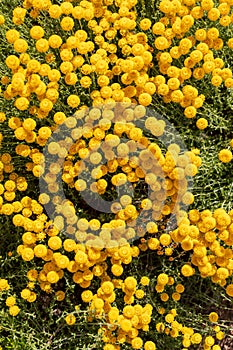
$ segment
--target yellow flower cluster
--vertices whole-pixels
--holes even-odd
[[[164,97],[165,102],[174,102],[179,103],[185,108],[184,113],[187,118],[193,118],[196,114],[196,110],[202,106],[205,98],[202,94],[198,96],[198,90],[190,85],[184,85],[185,82],[192,78],[199,80],[205,78],[206,75],[211,75],[211,84],[216,87],[220,86],[224,80],[225,87],[233,87],[232,71],[228,68],[224,68],[224,61],[220,58],[214,58],[214,51],[221,50],[224,44],[217,26],[209,29],[202,28],[195,30],[193,35],[186,36],[189,32],[191,28],[195,28],[195,22],[207,16],[210,21],[217,21],[219,18],[219,24],[224,27],[229,26],[232,22],[232,16],[228,15],[230,11],[231,4],[225,3],[218,6],[220,8],[215,8],[213,1],[202,1],[199,7],[195,2],[188,3],[185,1],[178,2],[176,1],[162,0],[159,9],[165,14],[161,19],[152,26],[152,31],[156,36],[154,44],[159,53],[157,55],[161,74],[169,76],[167,80],[161,75],[157,92]],[[173,39],[178,39],[179,43],[173,47]],[[178,60],[182,60],[183,66],[176,65]],[[201,121],[199,121],[200,129],[204,129],[207,125],[201,125]],[[228,46],[231,47],[231,40],[228,40]]]
[[[33,162],[32,167],[33,174],[37,176],[43,175],[44,192],[40,194],[39,201],[42,205],[47,204],[54,207],[54,222],[59,230],[65,230],[80,242],[85,242],[102,231],[102,241],[101,246],[111,246],[111,240],[117,240],[118,236],[128,239],[142,235],[146,231],[154,234],[158,229],[153,220],[159,220],[173,212],[178,213],[182,205],[189,205],[193,203],[194,197],[188,189],[188,179],[195,176],[201,163],[197,150],[187,151],[181,154],[180,147],[176,144],[170,144],[164,156],[160,147],[143,135],[143,130],[147,130],[157,136],[161,136],[166,126],[165,122],[154,117],[145,118],[146,110],[144,106],[130,106],[119,104],[112,104],[99,108],[95,107],[88,112],[76,113],[76,117],[85,116],[86,123],[81,127],[77,127],[78,118],[72,117],[66,119],[65,124],[73,139],[68,136],[60,141],[52,139],[47,142],[48,158],[50,162],[49,170],[44,173],[44,167],[38,163],[43,161],[44,155],[40,153],[33,153],[32,158]],[[137,182],[144,181],[151,188],[147,198],[143,199],[137,207],[133,203],[133,198],[129,195],[122,194],[118,200],[113,202],[110,209],[115,216],[113,220],[101,224],[98,220],[89,222],[85,219],[79,219],[75,211],[74,203],[68,200],[64,202],[59,191],[58,174],[60,170],[60,165],[66,155],[67,157],[65,163],[62,179],[71,189],[73,188],[80,193],[87,191],[93,199],[95,194],[103,195],[109,190],[107,176],[111,184],[120,190],[128,182],[135,186]],[[148,212],[151,218],[143,227],[137,224],[142,221],[141,212]],[[161,245],[167,246],[170,242],[168,235],[164,234],[160,238]],[[143,124],[141,128],[137,127],[133,121],[136,117]],[[127,137],[127,142],[121,139],[123,132]],[[118,117],[119,109],[124,117]],[[111,125],[113,126],[113,132],[109,132]],[[52,200],[56,194],[56,203]],[[127,122],[128,114],[131,121]],[[70,149],[67,155],[66,148]],[[99,123],[94,124],[93,119]],[[91,175],[85,175],[89,171]]]
[[[4,177],[4,172],[7,176],[7,174],[10,174],[9,177],[13,177],[13,179],[16,175],[17,174],[13,173],[14,169],[14,165],[12,163],[12,156],[8,153],[2,153],[0,159],[0,180],[3,181]],[[14,174],[11,174],[12,173]]]
[[[0,282],[0,292],[9,290],[10,288],[8,281],[6,279],[2,279],[1,277]]]
[[[5,305],[9,308],[9,314],[12,316],[16,316],[19,314],[20,310],[20,309],[16,304],[16,298],[13,296],[8,296],[5,301]],[[5,292],[7,292],[10,288],[10,284],[9,286],[8,280],[0,278],[0,296]]]
[[[115,1],[116,11],[112,13],[111,9],[112,0],[104,5],[100,2],[92,1],[82,1],[76,7],[70,2],[62,2],[59,6],[47,1],[26,1],[23,7],[15,7],[12,20],[18,29],[7,29],[5,36],[7,42],[11,45],[14,52],[6,58],[6,65],[11,71],[12,76],[5,86],[4,97],[8,100],[14,99],[15,107],[22,112],[26,110],[40,118],[45,118],[56,109],[58,99],[62,97],[59,92],[62,86],[71,91],[68,87],[77,86],[76,93],[69,92],[65,102],[72,108],[77,108],[80,104],[81,89],[88,90],[93,105],[114,102],[137,102],[144,106],[149,106],[155,93],[163,97],[164,101],[179,103],[184,109],[184,115],[188,118],[195,117],[197,109],[203,105],[205,96],[188,82],[193,78],[199,80],[210,74],[212,85],[218,87],[224,82],[226,88],[233,88],[232,71],[228,68],[224,68],[224,60],[214,56],[214,52],[222,49],[224,43],[216,26],[209,29],[200,28],[192,35],[187,35],[201,18],[207,16],[210,21],[217,21],[221,27],[228,27],[232,21],[232,16],[229,15],[231,4],[221,3],[216,9],[211,1],[209,5],[197,6],[195,2],[188,4],[184,1],[162,0],[159,6],[162,16],[159,21],[152,23],[148,17],[139,22],[139,30],[135,33],[137,15],[134,8],[138,1]],[[61,30],[67,34],[65,38],[57,34],[46,35],[46,29],[39,25],[28,26],[28,40],[21,38],[20,25],[28,21],[28,17],[37,18],[41,11],[45,11],[52,21],[58,21]],[[160,74],[152,76],[149,69],[154,66],[152,53],[155,48]],[[75,30],[75,24],[83,19],[89,31],[82,29]],[[36,52],[35,58],[30,56],[31,45],[35,46]],[[227,46],[232,47],[232,39],[228,39]],[[92,40],[88,40],[90,32]],[[154,43],[151,47],[151,37]],[[120,83],[115,82],[116,77]],[[53,63],[52,69],[49,63]],[[31,140],[36,136],[31,136]],[[176,41],[177,45],[172,44]]]
[[[28,231],[31,223],[30,231],[25,232],[22,237],[23,243],[17,250],[24,260],[31,261],[34,257],[44,262],[41,271],[29,270],[27,276],[29,280],[28,287],[22,290],[21,297],[29,302],[36,301],[36,294],[33,290],[35,283],[39,283],[41,289],[49,293],[53,292],[53,287],[67,272],[72,274],[73,281],[84,289],[81,296],[82,301],[89,304],[89,321],[95,318],[106,319],[108,324],[113,326],[104,326],[103,340],[107,347],[111,345],[118,349],[117,343],[130,343],[133,349],[140,349],[144,343],[145,348],[156,348],[154,342],[144,342],[139,333],[148,331],[154,306],[147,304],[143,307],[137,302],[144,298],[147,287],[151,285],[151,281],[147,276],[143,276],[139,284],[135,277],[131,276],[121,279],[124,269],[124,265],[130,263],[132,259],[138,256],[140,252],[139,246],[130,246],[125,239],[121,238],[118,242],[112,240],[109,248],[103,245],[104,232],[97,238],[90,240],[89,244],[83,245],[69,238],[61,239],[57,228],[46,221],[46,214],[39,213],[38,218],[44,219],[44,228],[40,228],[43,232],[36,233],[35,228],[40,220],[26,220],[23,226],[24,216],[20,214],[14,215],[13,222],[18,225],[22,219],[21,225]],[[218,209],[213,214],[209,211],[199,212],[195,210],[191,210],[188,217],[179,216],[178,229],[169,234],[163,233],[160,238],[150,238],[147,243],[149,249],[160,249],[164,246],[167,250],[168,245],[172,245],[172,240],[180,244],[184,250],[193,250],[192,265],[187,264],[182,265],[181,273],[185,276],[190,276],[195,272],[193,265],[198,267],[202,277],[211,276],[212,281],[225,286],[227,278],[231,275],[232,249],[221,247],[221,241],[231,246],[231,239],[232,213],[227,214],[224,210]],[[202,335],[175,320],[176,312],[173,310],[164,316],[164,320],[156,324],[156,329],[159,333],[163,332],[172,337],[183,337],[183,345],[187,348],[202,341]],[[175,279],[165,273],[159,273],[155,287],[155,293],[159,295],[161,302],[166,303],[171,298],[174,302],[178,302],[186,289],[182,283],[175,283]],[[121,314],[121,310],[111,304],[120,301],[115,299],[120,289],[123,294],[124,306]],[[37,204],[24,196],[23,200],[24,208],[30,209]],[[96,278],[100,278],[101,284],[96,293],[92,293],[92,282]],[[66,316],[66,324],[73,325],[76,321],[76,315],[71,313]],[[209,322],[216,323],[219,316],[213,311],[209,316]],[[57,300],[62,300],[66,297],[63,291],[56,292]],[[233,296],[233,289],[232,284],[228,284],[226,291],[229,296]],[[79,219],[79,230],[89,223],[84,219]],[[204,341],[209,344],[213,342],[212,336],[207,336]],[[222,338],[222,332],[218,329],[216,333],[217,339]],[[108,262],[110,258],[112,279],[108,271]],[[152,240],[156,240],[156,245],[150,247]],[[186,244],[191,241],[192,248]],[[161,310],[161,316],[165,313]],[[38,208],[42,207],[37,203]],[[217,229],[218,233],[213,232]]]
[[[21,234],[17,254],[32,267],[27,271],[27,284],[19,291],[23,302],[35,303],[41,291],[54,296],[57,301],[63,301],[67,295],[60,285],[67,279],[81,290],[81,302],[86,308],[88,322],[99,321],[104,350],[120,350],[122,343],[133,349],[156,350],[158,346],[152,333],[161,334],[180,339],[184,349],[201,344],[205,350],[221,350],[215,342],[225,337],[217,322],[219,317],[215,311],[209,313],[207,322],[210,326],[211,335],[205,335],[180,321],[178,306],[186,291],[185,282],[197,273],[224,288],[228,297],[233,297],[233,284],[231,280],[233,272],[233,210],[227,212],[223,209],[184,212],[194,201],[194,196],[190,191],[190,185],[202,163],[199,149],[185,150],[172,140],[165,151],[160,144],[169,127],[162,117],[151,115],[149,108],[157,94],[166,103],[178,103],[184,110],[185,117],[192,120],[205,102],[204,91],[198,91],[196,83],[201,79],[223,89],[233,87],[232,71],[219,56],[221,48],[233,49],[233,37],[225,43],[221,37],[222,30],[233,22],[231,11],[232,0],[221,1],[218,5],[211,0],[202,0],[199,5],[193,0],[160,0],[157,19],[140,18],[136,10],[137,0],[104,0],[60,1],[54,4],[49,0],[27,0],[13,10],[12,26],[5,25],[5,18],[0,15],[1,33],[10,53],[5,60],[5,75],[1,77],[1,95],[10,107],[0,113],[0,122],[14,140],[14,152],[0,154],[0,215],[9,219]],[[153,278],[145,271],[128,274],[128,268],[148,250],[148,255],[171,262],[180,255],[188,258],[179,265],[179,273],[172,275],[167,265],[155,270]],[[84,208],[79,218],[77,204],[87,192],[91,203],[110,196],[116,190],[120,195],[110,204],[109,215],[94,216]],[[20,311],[14,296],[8,295],[5,302],[11,316],[16,316]],[[232,162],[232,150],[225,148],[218,153],[219,162],[226,163]],[[40,194],[29,197],[25,191],[33,191],[31,179],[43,182]],[[77,306],[74,312],[64,313],[66,325],[75,325],[79,311]],[[199,130],[206,130],[208,119],[199,116],[195,124]],[[7,292],[10,287],[6,279],[0,279],[0,294]],[[14,158],[20,159],[28,176],[21,176]],[[63,185],[72,196],[64,200],[61,194],[60,174]],[[211,22],[210,27],[197,28],[203,18]],[[177,228],[166,226],[174,214]],[[51,24],[47,31],[44,18]],[[52,219],[46,211],[46,206],[53,214]],[[135,197],[141,184],[140,197]],[[0,132],[0,148],[4,137]],[[56,25],[56,35],[52,25]]]
[[[32,18],[39,14],[38,9],[47,11],[51,18],[60,20],[61,29],[71,35],[64,41],[61,36],[54,34],[45,39],[45,31],[43,27],[37,25],[29,28],[29,35],[34,42],[37,52],[43,55],[44,63],[26,53],[29,49],[29,43],[24,39],[20,38],[21,34],[19,30],[11,29],[6,32],[6,39],[13,47],[16,54],[9,55],[6,59],[6,64],[12,73],[12,78],[3,94],[6,99],[15,98],[15,107],[22,112],[26,110],[40,118],[45,118],[53,108],[59,97],[60,83],[70,86],[79,83],[81,88],[88,89],[92,86],[91,97],[94,105],[99,103],[115,101],[130,102],[133,96],[137,96],[139,102],[145,106],[149,105],[156,90],[155,86],[149,79],[147,72],[151,64],[152,58],[150,47],[147,43],[147,36],[142,32],[134,34],[136,14],[132,9],[136,1],[128,2],[122,5],[118,4],[118,12],[114,13],[94,2],[83,1],[77,6],[73,6],[70,2],[67,7],[66,2],[60,5],[52,5],[49,1],[45,6],[32,3],[27,5],[25,9],[18,6],[14,11],[13,22],[17,25],[23,24],[27,12]],[[88,34],[83,28],[73,32],[74,22],[81,19],[85,20],[94,37],[93,41],[88,41]],[[116,56],[117,46],[111,42],[116,36],[119,31],[122,36],[119,45],[123,55],[128,56],[125,60]],[[76,108],[80,103],[80,97],[75,94],[71,94],[67,96],[67,104],[72,108]],[[60,64],[52,70],[49,63],[53,61],[57,53],[60,58]],[[121,75],[121,82],[127,86],[123,89],[119,83],[111,83],[115,76]],[[32,94],[36,96],[40,106],[33,105],[29,108]],[[102,18],[99,24],[94,18],[98,12]],[[93,73],[97,79],[97,85],[93,87]],[[96,45],[98,49],[93,53]]]
[[[103,348],[110,349],[120,349],[120,344],[126,343],[131,344],[132,349],[157,349],[156,344],[152,341],[143,341],[143,334],[140,332],[146,332],[151,329],[153,306],[147,303],[143,306],[140,304],[134,304],[134,298],[131,297],[136,294],[138,285],[137,280],[133,277],[128,277],[124,280],[116,280],[104,279],[100,287],[95,295],[89,290],[85,290],[82,294],[82,300],[90,305],[90,322],[94,317],[106,319],[106,324],[102,328],[102,339],[106,344]],[[200,344],[203,340],[206,345],[211,346],[217,350],[219,349],[218,345],[214,346],[215,340],[213,336],[202,337],[200,333],[196,332],[192,327],[187,327],[175,319],[179,316],[175,307],[165,314],[164,308],[159,308],[158,312],[161,316],[161,321],[155,323],[155,330],[159,333],[164,333],[174,338],[181,337],[183,346],[187,349],[195,344]],[[120,288],[129,298],[127,302],[124,298],[127,305],[123,307],[122,312],[118,307],[110,305],[115,301],[115,291]],[[212,328],[217,339],[222,339],[223,333],[216,324],[218,320],[218,314],[212,311],[209,315],[210,327]],[[171,285],[175,282],[165,274],[160,274],[157,281],[162,281]],[[176,284],[176,291],[182,293],[184,290],[183,284]],[[139,283],[146,282],[147,286],[152,282],[145,275]],[[69,325],[75,323],[75,317],[72,317],[72,321],[67,322]]]
[[[170,233],[173,241],[180,244],[184,251],[192,251],[191,265],[187,264],[183,265],[181,271],[184,276],[191,276],[195,271],[192,265],[197,267],[200,273],[203,278],[210,277],[213,282],[221,285],[222,286],[226,286],[228,277],[232,275],[233,252],[231,248],[233,241],[233,214],[232,210],[228,213],[223,209],[218,209],[213,212],[209,210],[200,211],[193,209],[186,215],[180,221],[177,229]],[[227,288],[226,292],[230,291],[231,286]]]
[[[15,297],[11,296],[10,296],[6,298],[6,306],[10,307],[9,308],[9,314],[13,316],[17,316],[20,311],[20,309],[16,304],[15,306],[16,302],[16,301]]]

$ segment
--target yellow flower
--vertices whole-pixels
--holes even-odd
[[[80,100],[79,96],[75,95],[71,95],[67,98],[67,102],[70,107],[75,108],[80,104]]]
[[[182,240],[181,245],[182,249],[186,251],[193,249],[193,243],[192,239],[188,236],[187,236]]]
[[[122,265],[118,264],[113,264],[111,267],[111,272],[112,272],[114,276],[118,276],[122,275],[123,271],[123,269]]]
[[[220,17],[220,13],[219,9],[215,8],[211,8],[208,12],[208,19],[211,21],[215,21],[213,22],[218,21],[216,20]]]
[[[186,38],[182,39],[181,38],[179,45],[179,51],[183,54],[187,54],[191,48],[192,47],[192,43],[190,39]]]
[[[150,19],[146,18],[144,18],[144,19],[140,21],[139,25],[142,30],[145,31],[149,29],[150,29],[151,25],[151,23]]]
[[[191,52],[190,55],[191,60],[196,63],[201,61],[203,57],[203,56],[202,52],[198,50],[195,50]]]
[[[5,19],[3,15],[0,15],[0,25],[3,25],[5,23]]]
[[[60,6],[63,14],[67,15],[71,14],[73,9],[73,5],[69,2],[66,1],[60,4],[62,5]]]
[[[152,99],[151,95],[145,92],[145,93],[140,94],[139,97],[139,104],[143,106],[149,106],[151,104],[152,100]]]
[[[67,267],[69,264],[69,259],[66,255],[63,255],[59,256],[56,260],[56,264],[59,268],[63,269],[67,268]]]
[[[104,282],[103,282],[101,286],[101,290],[102,289],[104,293],[109,294],[111,294],[114,290],[114,286],[112,282],[108,281]]]
[[[177,284],[176,287],[176,291],[179,293],[183,293],[185,289],[185,287],[181,284]]]
[[[48,43],[50,47],[54,49],[59,48],[62,44],[62,38],[58,35],[54,34],[50,36],[48,40]]]
[[[38,276],[38,272],[36,270],[32,269],[27,272],[27,277],[29,280],[30,281],[36,281],[36,280]]]
[[[20,308],[18,306],[14,305],[12,306],[10,306],[9,311],[10,315],[15,316],[17,316],[20,311]]]
[[[7,31],[6,34],[6,38],[9,43],[13,44],[16,40],[20,38],[20,34],[17,30],[13,29],[11,29]]]
[[[18,38],[20,39],[16,39],[14,42],[14,50],[19,53],[23,53],[27,51],[26,50],[28,49],[28,42],[27,44],[26,40],[22,39]]]
[[[36,242],[36,235],[30,232],[25,232],[22,237],[22,240],[24,244],[28,244],[28,245],[32,244]]]
[[[211,84],[216,87],[220,86],[222,82],[222,78],[218,75],[214,75],[213,77],[212,75]]]
[[[146,276],[142,276],[140,280],[140,283],[144,286],[145,286],[149,285],[150,281],[150,279]]]
[[[37,296],[35,292],[31,292],[30,296],[26,299],[28,302],[33,303],[37,298]]]
[[[16,301],[15,297],[11,296],[9,297],[7,297],[6,302],[5,302],[8,307],[10,307],[14,305],[15,305]]]
[[[9,55],[6,59],[5,61],[8,68],[9,68],[13,70],[17,68],[18,68],[18,67],[20,63],[20,61],[18,57],[14,55]]]
[[[144,349],[147,350],[156,350],[156,346],[154,342],[150,341],[146,341],[144,345]]]
[[[148,241],[148,246],[151,250],[155,250],[158,249],[159,245],[160,245],[160,241],[156,238],[150,238]]]
[[[70,239],[66,239],[63,243],[64,249],[68,252],[74,251],[74,250],[76,246],[76,242],[74,240]]]
[[[48,127],[44,127],[46,126],[42,127],[38,130],[38,134],[41,138],[46,139],[47,139],[51,136],[51,132],[52,133],[50,128]]]
[[[195,272],[193,268],[189,265],[188,264],[184,264],[181,269],[181,272],[183,276],[188,277],[192,276]]]
[[[219,152],[218,156],[219,160],[224,163],[227,163],[231,161],[233,157],[232,154],[233,153],[229,150],[227,149],[223,149]]]
[[[56,236],[52,237],[50,237],[48,241],[48,246],[53,250],[57,250],[61,248],[62,246],[62,241],[60,237]]]
[[[21,111],[23,111],[27,109],[29,105],[29,102],[27,98],[25,97],[20,97],[16,99],[15,103],[15,107]]]
[[[51,111],[53,107],[53,103],[47,98],[45,98],[41,100],[40,104],[40,108],[42,111],[47,113],[47,112]]]
[[[185,168],[185,175],[190,176],[195,176],[197,174],[198,170],[196,165],[194,164],[188,164]]]
[[[204,341],[207,346],[210,346],[214,345],[215,341],[213,337],[211,336],[207,336]]]
[[[50,17],[55,19],[59,18],[62,13],[61,7],[58,5],[51,5],[49,8],[49,13]]]
[[[44,35],[44,29],[40,26],[33,26],[30,30],[30,35],[33,39],[37,40],[41,39]]]
[[[10,287],[7,280],[5,279],[1,279],[0,277],[0,291],[7,290],[11,289],[10,288]]]
[[[47,275],[47,281],[50,283],[54,283],[54,284],[58,282],[59,280],[59,276],[57,272],[55,271],[49,271]]]
[[[153,34],[158,35],[163,35],[163,34],[165,31],[165,25],[161,22],[157,22],[152,26],[152,30]]]
[[[111,323],[117,320],[119,316],[119,311],[117,307],[111,307],[110,311],[108,312],[108,316]]]
[[[105,344],[103,348],[103,350],[116,350],[117,349],[115,345],[111,344]]]
[[[137,291],[136,289],[135,295],[137,299],[143,299],[145,295],[145,293],[142,289],[138,289]]]
[[[173,293],[172,294],[172,299],[175,301],[179,301],[181,297],[180,293],[175,292]]]
[[[123,245],[123,246],[119,248],[119,255],[122,259],[126,259],[130,257],[131,257],[131,250],[130,245]]]
[[[233,79],[231,78],[227,78],[224,83],[224,85],[228,88],[233,88]]]
[[[208,121],[204,118],[199,118],[196,123],[196,126],[199,128],[197,129],[204,130],[208,125]]]
[[[58,82],[61,77],[61,74],[59,70],[55,69],[51,69],[48,73],[48,79],[52,82]],[[61,111],[60,113],[62,113]]]
[[[200,333],[195,333],[191,336],[191,340],[190,338],[192,344],[200,344],[202,340],[202,337]]]
[[[189,205],[193,203],[194,201],[194,195],[190,192],[186,192],[182,197],[182,201],[185,205]]]
[[[30,290],[26,288],[27,289],[23,289],[21,292],[21,297],[26,300],[30,297],[31,293],[31,291]]]
[[[213,345],[212,350],[221,350],[221,347],[218,345]]]
[[[174,321],[174,315],[170,313],[165,316],[165,320],[166,322],[171,323]]]
[[[124,307],[123,310],[123,315],[126,317],[131,319],[135,315],[135,311],[133,306],[129,305],[128,305]]]
[[[29,248],[27,248],[27,247],[23,249],[22,254],[22,259],[26,261],[31,261],[34,257],[34,253],[33,249]]]
[[[167,39],[163,36],[158,36],[160,37],[156,38],[154,44],[157,49],[162,51],[163,50],[167,49],[169,47],[169,43]]]
[[[96,297],[98,298],[93,299],[93,303],[94,307],[98,310],[103,309],[104,305],[104,301],[100,298]]]
[[[160,333],[162,333],[164,331],[165,327],[164,323],[160,322],[156,324],[156,330]]]
[[[189,118],[194,118],[196,115],[196,108],[192,106],[189,106],[185,108],[184,113],[185,117],[191,119]]]
[[[72,314],[68,314],[65,319],[66,323],[69,325],[74,325],[76,321],[76,317]]]
[[[81,179],[77,179],[79,180],[76,180],[75,185],[75,189],[78,191],[84,191],[86,189],[86,185],[87,186],[85,181]]]
[[[160,243],[164,246],[168,246],[171,242],[171,236],[169,234],[165,233],[161,235],[159,239]]]
[[[130,290],[134,290],[136,288],[137,284],[137,280],[133,277],[127,277],[124,281],[125,287]]]
[[[76,253],[75,257],[75,261],[79,264],[85,264],[88,260],[87,254],[84,252],[80,250]]]
[[[98,230],[99,229],[101,225],[99,220],[95,219],[91,219],[89,222],[89,228],[94,231]]]
[[[93,294],[90,290],[86,290],[82,292],[81,297],[83,301],[87,303],[91,301],[93,298]]]
[[[196,39],[200,41],[204,41],[206,38],[206,30],[204,29],[198,29],[197,31],[196,29],[195,35]]]
[[[158,94],[163,95],[161,96],[166,96],[169,92],[169,88],[167,84],[163,83],[159,85],[157,89]]]
[[[157,283],[164,286],[165,285],[168,283],[169,279],[168,275],[164,273],[162,273],[158,275],[157,279]]]
[[[121,328],[124,332],[128,332],[132,329],[132,325],[130,320],[126,319],[122,319],[120,322],[120,326]]]
[[[216,272],[216,274],[218,278],[223,280],[229,277],[229,272],[227,268],[223,267],[219,267]]]
[[[132,339],[132,343],[131,344],[133,349],[141,349],[143,345],[143,341],[140,337],[136,337]]]
[[[58,112],[54,114],[53,118],[55,123],[59,125],[63,123],[66,119],[66,115],[62,112]]]

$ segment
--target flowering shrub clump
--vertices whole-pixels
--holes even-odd
[[[15,0],[3,3],[0,16],[1,47],[0,94],[0,251],[1,256],[0,299],[2,323],[0,327],[0,349],[101,349],[105,350],[136,349],[144,350],[189,349],[222,350],[230,338],[232,316],[229,312],[233,296],[233,249],[232,166],[233,129],[232,124],[233,82],[232,69],[233,27],[232,1],[158,0],[81,0]]]

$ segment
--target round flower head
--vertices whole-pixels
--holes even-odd
[[[136,337],[132,339],[132,348],[135,349],[141,349],[141,348],[143,345],[143,341],[140,337]]]
[[[124,282],[125,285],[127,289],[132,290],[136,287],[137,283],[136,279],[133,277],[127,277]]]
[[[55,19],[59,18],[62,13],[62,10],[60,6],[58,5],[54,5],[56,4],[52,5],[49,8],[49,13],[50,17]]]
[[[28,44],[26,40],[22,39],[18,38],[20,39],[15,40],[14,43],[14,50],[19,53],[23,53],[27,51],[28,47]]]
[[[226,149],[222,149],[219,153],[218,156],[219,160],[224,163],[229,163],[232,159],[233,155],[232,157],[232,152],[230,150]]]
[[[20,311],[20,308],[16,305],[12,305],[14,306],[10,306],[9,311],[10,315],[15,316],[17,316]]]
[[[33,26],[30,30],[30,35],[33,39],[37,40],[43,37],[44,35],[44,29],[40,26]]]
[[[9,297],[7,297],[6,302],[5,302],[8,307],[10,307],[14,305],[15,305],[16,301],[15,297],[11,296]]]
[[[210,321],[215,323],[216,322],[217,322],[219,317],[217,313],[215,312],[211,312],[209,315],[209,319]]]
[[[76,317],[72,314],[68,314],[65,319],[66,323],[69,325],[74,325],[76,321]]]
[[[204,130],[208,125],[208,121],[204,118],[199,118],[196,123],[196,126],[199,128],[197,129]]]
[[[188,277],[192,276],[194,274],[194,270],[190,265],[186,264],[184,264],[181,269],[181,272],[183,276]]]

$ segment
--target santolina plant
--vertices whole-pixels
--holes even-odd
[[[1,256],[0,301],[1,307],[0,344],[2,349],[101,349],[105,350],[132,349],[150,350],[191,349],[217,350],[232,346],[231,333],[233,285],[233,249],[232,166],[232,50],[233,46],[232,1],[192,0],[130,1],[112,0],[55,1],[45,0],[14,0],[2,3],[0,19],[1,42],[0,147],[0,242]]]

